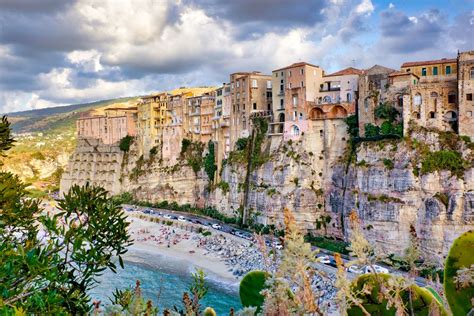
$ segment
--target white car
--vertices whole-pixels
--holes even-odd
[[[183,216],[179,216],[178,219],[178,221],[185,222],[186,222],[186,218]]]
[[[361,274],[365,272],[360,268],[360,267],[356,265],[353,265],[348,268],[349,273],[350,272],[356,274]]]
[[[283,245],[281,243],[277,242],[273,242],[272,246],[273,244],[273,248],[274,247],[277,249],[282,249],[283,247]]]
[[[364,273],[366,274],[375,272],[373,271],[374,269],[376,273],[383,273],[388,274],[389,272],[389,270],[385,268],[378,265],[374,265],[370,266],[366,266],[364,269]]]
[[[330,259],[328,255],[321,255],[317,257],[318,262],[325,264],[329,264],[330,263]]]
[[[217,224],[212,224],[212,228],[219,230],[222,228],[221,225]]]
[[[163,217],[167,219],[171,219],[172,218],[171,215],[167,214],[166,213]]]

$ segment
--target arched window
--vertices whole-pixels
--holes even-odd
[[[414,111],[412,116],[416,118],[416,119],[420,119],[421,115],[420,117],[420,113],[415,111],[415,113]]]
[[[331,103],[331,97],[329,96],[325,96],[323,100],[324,100],[324,103]]]
[[[300,135],[300,128],[299,130],[298,126],[294,125],[291,128],[291,134],[292,136],[296,136]]]
[[[415,94],[414,99],[414,104],[418,106],[422,104],[422,97],[420,93],[416,93],[418,94]]]
[[[285,120],[285,114],[284,113],[280,113],[279,116],[279,122],[284,122]]]
[[[399,107],[403,107],[403,96],[401,95],[399,95],[397,99],[397,102]]]
[[[369,106],[369,102],[368,98],[365,98],[364,103],[365,110],[367,113]]]
[[[430,97],[435,98],[439,97],[438,96],[438,93],[436,92],[431,92]]]
[[[347,102],[351,102],[352,101],[352,97],[351,93],[347,93],[346,97],[347,101]]]
[[[448,103],[455,103],[456,101],[456,93],[454,91],[450,91],[448,94]]]

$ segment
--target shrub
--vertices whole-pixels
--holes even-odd
[[[460,153],[455,151],[445,150],[440,150],[442,151],[430,152],[428,153],[422,162],[421,170],[421,174],[431,173],[435,171],[447,170],[451,171],[453,175],[462,176],[465,168],[465,162]]]
[[[387,158],[384,158],[383,161],[384,166],[389,170],[392,170],[394,168],[394,164],[392,160]]]
[[[244,150],[247,146],[248,141],[248,137],[244,138],[239,138],[237,141],[235,147],[236,145],[236,150]]]
[[[387,103],[380,103],[375,109],[374,114],[376,118],[381,119],[387,120],[389,122],[394,122],[397,117],[399,114],[398,110],[394,108],[394,107]]]
[[[158,152],[158,148],[159,147],[155,146],[151,148],[149,152],[150,154],[150,156],[155,156]]]
[[[220,181],[217,185],[217,187],[221,189],[224,194],[226,194],[230,191],[230,187],[228,183],[224,181]]]
[[[217,165],[215,163],[215,151],[214,146],[215,148],[214,142],[210,141],[209,140],[208,147],[208,153],[206,156],[204,160],[204,168],[208,176],[210,182],[213,182],[215,173],[217,169]]]
[[[347,125],[347,130],[348,134],[352,137],[358,137],[359,133],[358,125],[357,116],[356,114],[353,114],[344,119],[344,120]]]
[[[364,125],[365,129],[365,136],[368,137],[375,137],[379,135],[379,127],[369,123],[367,123]]]
[[[184,155],[184,152],[185,154],[188,148],[191,144],[192,143],[191,140],[184,138],[183,140],[182,138],[181,151],[181,155]]]
[[[121,151],[128,152],[133,141],[133,137],[129,135],[127,135],[120,140],[119,147]]]

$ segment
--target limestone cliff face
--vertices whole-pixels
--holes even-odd
[[[413,149],[414,141],[390,141],[361,143],[357,148],[352,162],[348,164],[349,153],[345,123],[341,120],[312,121],[309,130],[298,138],[286,142],[274,135],[263,145],[268,157],[267,161],[251,172],[248,206],[251,210],[250,218],[257,222],[282,227],[284,206],[290,208],[303,230],[316,231],[316,221],[323,216],[330,216],[332,220],[323,231],[329,235],[345,239],[351,232],[345,217],[354,209],[358,214],[368,239],[377,243],[385,252],[402,254],[408,245],[410,225],[414,227],[420,239],[423,253],[432,257],[440,258],[447,253],[449,246],[456,237],[466,230],[474,229],[474,168],[469,168],[461,175],[456,176],[447,171],[434,172],[420,175],[419,151]],[[155,202],[164,201],[213,207],[228,215],[237,215],[244,201],[245,163],[229,162],[225,164],[219,178],[220,185],[210,190],[207,175],[202,170],[196,173],[182,160],[173,165],[165,165],[158,157],[146,159],[139,157],[134,145],[129,153],[123,155],[118,148],[94,146],[83,143],[75,151],[61,183],[63,192],[73,183],[83,183],[87,181],[106,186],[113,193],[132,192],[137,199]],[[432,152],[443,148],[438,134],[426,132],[411,135],[416,142],[425,144]],[[463,153],[463,160],[472,162],[473,154],[466,144],[458,141],[458,151]]]

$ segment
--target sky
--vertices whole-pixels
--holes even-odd
[[[455,57],[458,51],[474,50],[474,0],[394,0],[390,1],[380,0],[0,0],[0,113],[4,113],[129,96],[135,96],[182,86],[216,86],[228,81],[230,73],[238,71],[260,71],[267,73],[295,62],[304,61],[321,66],[327,73],[351,66],[364,69],[376,64],[398,69],[403,62]]]

